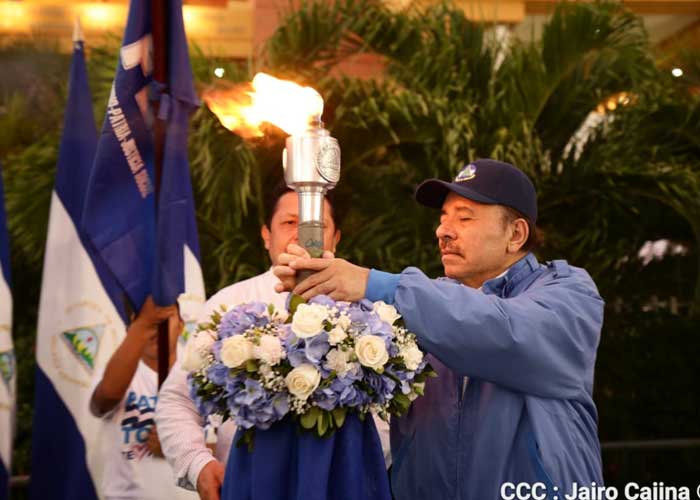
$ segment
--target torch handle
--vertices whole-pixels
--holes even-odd
[[[323,238],[324,228],[322,223],[317,221],[310,221],[306,222],[301,222],[298,226],[298,237],[300,245],[305,248],[310,255],[315,258],[320,258],[323,254]],[[297,272],[297,282],[300,282],[312,275],[314,271],[305,270]]]

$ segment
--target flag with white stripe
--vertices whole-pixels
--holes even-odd
[[[32,473],[30,489],[32,499],[97,499],[103,471],[103,464],[100,438],[103,422],[90,414],[89,403],[95,375],[101,371],[124,336],[125,326],[114,301],[120,295],[112,275],[97,256],[90,251],[79,228],[88,181],[96,149],[97,137],[87,76],[82,35],[76,24],[68,95],[54,189],[51,202],[40,301],[36,349],[37,363],[32,445]]]
[[[16,405],[16,365],[12,337],[12,298],[10,288],[9,242],[4,205],[4,195],[2,175],[0,170],[0,499],[9,494],[9,478],[11,474],[11,461]]]

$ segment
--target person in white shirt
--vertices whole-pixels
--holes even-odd
[[[172,472],[162,455],[153,417],[158,394],[157,379],[158,354],[157,345],[158,324],[168,320],[170,339],[170,366],[175,362],[177,338],[184,328],[176,306],[158,307],[149,296],[137,316],[129,326],[125,338],[110,359],[91,396],[90,407],[92,413],[105,421],[103,449],[105,456],[105,467],[100,496],[108,500],[136,499],[141,500],[196,500],[196,495],[176,487],[171,482]]]
[[[214,453],[207,447],[203,430],[204,420],[199,414],[190,398],[186,378],[187,374],[177,362],[162,388],[156,411],[156,420],[163,451],[172,467],[179,485],[186,488],[196,488],[202,500],[219,500],[226,464],[236,427],[232,421],[226,421],[218,428],[217,441]],[[273,265],[277,263],[277,256],[286,250],[287,245],[297,241],[298,201],[297,194],[284,186],[279,186],[271,195],[268,201],[267,219],[261,230],[261,235]],[[276,293],[274,289],[279,280],[269,271],[222,289],[208,300],[200,317],[207,322],[211,313],[223,304],[230,307],[244,302],[259,301],[270,303],[284,311],[288,293]],[[333,252],[340,238],[340,231],[336,228],[332,204],[326,199],[324,210],[324,248]],[[389,440],[389,424],[375,417],[385,456],[388,460]]]

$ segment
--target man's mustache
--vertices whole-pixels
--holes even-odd
[[[448,253],[461,254],[461,250],[458,245],[451,244],[449,239],[439,239],[439,246],[441,253]]]

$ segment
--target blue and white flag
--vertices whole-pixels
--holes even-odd
[[[36,351],[37,361],[32,447],[32,475],[30,487],[32,499],[97,499],[103,471],[103,463],[100,437],[103,423],[89,412],[89,403],[96,373],[100,373],[124,336],[125,326],[114,301],[119,295],[119,289],[107,268],[90,249],[79,229],[87,186],[97,143],[97,136],[85,62],[82,35],[76,23],[68,96],[54,189],[51,202],[39,311]]]
[[[138,311],[149,293],[160,306],[179,302],[182,316],[191,326],[204,299],[203,281],[199,264],[199,250],[187,153],[189,116],[198,104],[191,71],[183,21],[181,0],[168,1],[168,82],[155,82],[152,76],[151,2],[147,0],[132,0],[117,71],[109,100],[106,116],[88,189],[83,226],[95,249],[112,272],[134,309]],[[152,126],[154,120],[152,102],[155,98],[159,100],[159,117],[167,123],[162,176],[157,214],[154,190],[154,146]]]
[[[7,231],[2,174],[0,170],[0,499],[9,494],[9,478],[11,474],[11,466],[12,444],[14,431],[16,400],[16,366],[12,338],[12,299],[10,287],[9,237]]]

